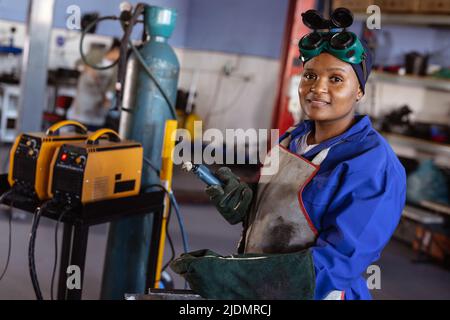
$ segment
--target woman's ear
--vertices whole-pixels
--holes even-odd
[[[362,98],[364,95],[364,94],[360,86],[358,88],[357,97],[356,101],[359,102]]]

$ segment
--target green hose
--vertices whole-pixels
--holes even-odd
[[[144,59],[138,50],[132,43],[133,42],[129,41],[129,44],[133,52],[136,56],[139,62],[146,72],[150,78],[155,84],[161,93],[168,105],[170,109],[172,116],[174,120],[178,120],[177,119],[176,111],[174,106],[171,102],[168,96],[163,89],[158,81],[153,75],[153,74],[150,69],[147,65]]]
[[[110,65],[102,67],[91,64],[87,59],[87,58],[83,51],[83,47],[84,39],[87,33],[88,32],[96,25],[100,22],[102,21],[109,20],[114,20],[112,21],[120,20],[118,17],[114,16],[106,16],[97,19],[89,24],[84,30],[82,30],[79,48],[80,54],[82,59],[85,64],[92,68],[96,70],[106,70],[112,68],[118,64],[119,60],[120,59],[118,59]]]
[[[136,56],[139,62],[150,78],[154,83],[162,95],[168,105],[173,119],[177,121],[177,117],[175,107],[170,100],[168,96],[158,81],[154,76],[150,69],[147,65],[144,59],[138,50],[129,39],[129,44],[133,52]],[[117,65],[120,61],[120,57],[114,62],[111,65],[102,67],[91,64],[87,59],[87,58],[83,51],[83,47],[84,39],[87,33],[97,24],[102,21],[109,20],[114,20],[112,21],[120,20],[120,18],[113,16],[106,16],[97,19],[91,23],[82,31],[79,48],[80,54],[82,59],[85,64],[92,68],[96,70],[106,70],[111,68]]]

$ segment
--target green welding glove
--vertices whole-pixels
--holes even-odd
[[[312,256],[310,250],[304,250],[299,252],[284,254],[249,254],[226,256],[222,256],[210,250],[201,250],[183,254],[169,265],[172,270],[183,277],[189,284],[192,290],[206,299],[243,300],[277,299],[284,300],[309,300],[314,298],[315,284],[315,274]]]
[[[228,167],[223,167],[217,170],[216,175],[224,184],[224,187],[218,185],[208,186],[205,190],[216,207],[217,209],[228,222],[233,225],[243,221],[250,207],[253,196],[253,192],[249,186],[245,183],[241,182],[239,177],[234,174]]]
[[[190,268],[192,263],[198,260],[198,258],[213,257],[220,257],[220,255],[208,249],[205,249],[196,251],[192,252],[186,253],[181,254],[179,258],[175,259],[170,265],[171,269],[176,273],[182,275],[186,274]]]

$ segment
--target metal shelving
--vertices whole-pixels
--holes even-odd
[[[417,154],[413,155],[402,152],[402,147],[413,149],[419,153],[424,153],[430,155],[443,157],[443,161],[438,161],[438,158],[435,159],[436,163],[444,167],[450,168],[450,145],[448,144],[439,143],[413,137],[410,137],[398,134],[382,132],[383,135],[392,146],[397,155],[418,160],[421,157]],[[437,204],[424,201],[421,208],[406,205],[403,211],[403,216],[408,219],[424,225],[439,225],[443,224],[445,220],[442,215],[438,213],[448,209],[448,207]]]
[[[420,152],[423,152],[428,154],[432,154],[441,155],[447,157],[450,161],[450,145],[448,144],[439,143],[413,137],[404,136],[404,135],[383,132],[383,136],[387,139],[390,144],[408,147],[412,148]]]
[[[436,90],[450,92],[450,80],[441,79],[430,77],[424,77],[408,75],[401,76],[399,75],[382,72],[373,72],[370,77],[371,81],[386,82],[403,85],[407,85],[421,87]]]
[[[444,223],[444,218],[441,216],[427,210],[426,210],[408,205],[406,205],[403,211],[402,215],[407,218],[413,221],[415,221],[426,225],[433,224],[438,225]]]

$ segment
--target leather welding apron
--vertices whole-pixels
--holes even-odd
[[[255,200],[244,224],[244,231],[240,246],[244,246],[241,254],[224,257],[207,250],[196,252],[183,256],[172,263],[172,269],[183,276],[189,282],[191,289],[208,299],[244,299],[257,300],[261,299],[304,300],[314,299],[315,287],[315,278],[313,258],[309,250],[304,250],[315,243],[317,234],[302,204],[301,195],[303,189],[319,170],[319,166],[328,153],[328,149],[320,152],[312,162],[288,151],[289,138],[273,148],[266,158],[262,169]],[[275,162],[277,170],[270,172]]]
[[[302,194],[303,190],[316,174],[322,162],[329,152],[329,148],[321,151],[311,162],[300,156],[287,150],[292,137],[289,136],[269,152],[264,162],[264,169],[278,161],[278,169],[274,175],[261,175],[258,185],[256,200],[253,205],[247,231],[245,235],[245,253],[289,253],[301,251],[313,245],[317,238],[317,231],[313,225],[304,207],[302,200]]]

